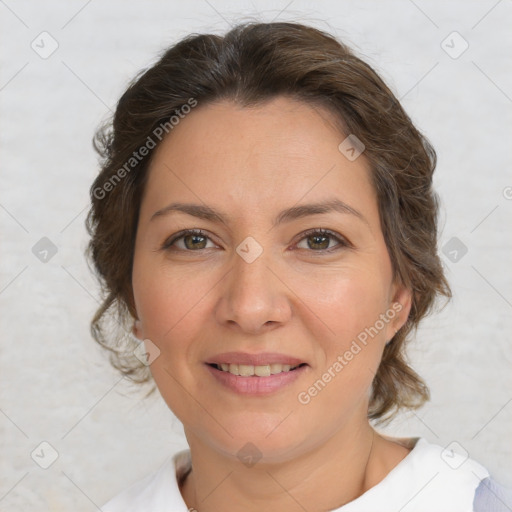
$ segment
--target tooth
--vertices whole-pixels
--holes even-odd
[[[292,366],[287,364],[274,363],[263,365],[255,365],[233,364],[219,363],[221,364],[217,364],[218,368],[226,372],[236,375],[247,377],[253,376],[264,377],[284,372],[288,372],[298,367],[299,365]]]
[[[260,366],[256,366],[254,367],[254,371],[255,375],[260,376],[258,377],[270,376],[271,372],[270,371],[270,365],[262,365]]]
[[[245,365],[239,364],[238,367],[240,376],[250,376],[254,375],[254,366],[252,365]]]
[[[283,365],[276,363],[272,363],[274,364],[270,364],[270,373],[273,374],[281,373]]]

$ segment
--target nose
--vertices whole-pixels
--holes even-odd
[[[268,252],[264,251],[255,260],[245,259],[237,253],[233,259],[233,267],[223,280],[220,297],[216,309],[217,320],[222,324],[232,329],[237,328],[246,333],[257,334],[286,323],[291,317],[290,291],[276,269],[277,266]]]

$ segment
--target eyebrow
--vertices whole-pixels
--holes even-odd
[[[336,212],[352,215],[364,222],[369,226],[367,219],[357,210],[338,199],[334,199],[324,202],[290,207],[280,212],[274,220],[273,228],[281,224],[312,215]],[[174,202],[156,211],[152,216],[150,221],[174,212],[182,212],[195,217],[205,220],[220,223],[227,225],[230,223],[230,217],[223,213],[209,206],[190,203],[184,203]]]

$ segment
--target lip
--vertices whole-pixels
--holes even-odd
[[[264,353],[252,354],[244,352],[228,352],[212,356],[205,364],[237,364],[258,366],[275,363],[280,364],[288,364],[291,366],[299,365],[306,362],[298,358],[278,353]]]
[[[238,376],[221,370],[209,365],[213,363],[204,365],[210,373],[221,385],[234,392],[245,396],[250,395],[256,396],[269,395],[285,388],[303,375],[308,368],[307,364],[290,371],[263,377],[252,376],[248,377]],[[287,361],[280,364],[289,364]]]

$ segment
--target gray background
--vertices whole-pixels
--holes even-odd
[[[231,23],[251,17],[305,22],[336,34],[376,67],[401,100],[408,113],[434,145],[440,157],[435,181],[442,199],[440,243],[446,254],[441,255],[455,296],[450,306],[426,320],[409,352],[414,365],[430,386],[433,400],[419,412],[402,415],[385,430],[399,436],[425,436],[429,441],[467,451],[504,484],[511,485],[512,368],[511,327],[512,293],[511,254],[512,181],[510,147],[512,119],[512,1],[332,1],[314,2],[285,0],[238,2],[196,0],[187,2],[67,1],[0,1],[1,64],[0,87],[1,134],[0,257],[1,344],[0,431],[0,511],[90,511],[134,480],[154,470],[168,454],[186,446],[181,426],[158,395],[143,401],[143,392],[120,378],[89,334],[89,324],[100,294],[83,256],[87,240],[84,223],[89,201],[87,192],[98,169],[91,137],[137,71],[153,62],[157,52],[191,32],[223,32]],[[40,253],[43,236],[51,240],[57,252]],[[40,442],[50,442],[59,456],[47,470],[37,465],[51,462],[52,450]],[[44,54],[52,49],[53,39],[59,46],[51,55]]]

